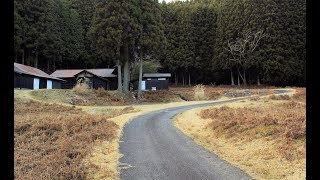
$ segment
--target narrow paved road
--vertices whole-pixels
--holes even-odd
[[[177,114],[193,108],[211,105],[215,105],[239,101],[247,98],[241,98],[217,102],[192,105],[176,107],[152,112],[142,115],[134,119],[124,127],[123,134],[120,143],[120,151],[124,156],[120,159],[121,167],[120,177],[124,180],[130,179],[131,180],[157,179],[182,180],[202,180],[206,179],[215,180],[228,180],[253,179],[241,170],[233,166],[227,162],[221,159],[216,155],[207,151],[203,148],[196,144],[179,130],[172,125],[172,118]],[[284,93],[285,91],[275,93]]]

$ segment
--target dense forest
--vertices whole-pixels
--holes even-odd
[[[137,63],[141,58],[146,66],[156,66],[161,65],[160,72],[172,72],[172,83],[187,85],[194,84],[221,84],[244,85],[254,84],[285,85],[293,85],[304,86],[306,82],[306,0],[193,0],[182,2],[165,3],[154,0],[25,0],[14,0],[14,61],[20,63],[36,67],[50,73],[57,69],[86,68],[109,68],[118,67],[119,81],[124,82],[122,87],[120,83],[118,88],[128,92],[129,82],[136,73]]]

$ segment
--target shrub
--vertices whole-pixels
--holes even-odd
[[[288,95],[273,95],[269,97],[269,99],[274,100],[289,100],[292,98]]]
[[[197,100],[205,100],[207,99],[205,95],[205,86],[200,84],[195,86],[194,86],[193,90],[194,94],[194,99]]]
[[[91,90],[89,86],[85,83],[77,83],[79,84],[75,84],[77,85],[73,87],[72,91],[80,95],[87,95],[91,93]]]

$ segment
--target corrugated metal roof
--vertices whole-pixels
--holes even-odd
[[[53,73],[50,75],[59,78],[69,78],[73,77],[80,72],[85,70],[91,73],[100,77],[118,77],[115,75],[111,73],[115,70],[113,69],[72,69],[68,70],[57,70]]]
[[[103,77],[118,77],[115,75],[111,73],[116,69],[85,69],[88,71],[98,76]]]
[[[22,74],[32,75],[33,76],[46,78],[51,79],[64,81],[64,80],[51,76],[48,74],[44,72],[39,69],[29,66],[23,65],[24,64],[14,63],[14,72],[16,72]]]
[[[79,73],[84,70],[57,70],[50,75],[58,78],[70,78]]]
[[[171,73],[147,73],[143,74],[143,77],[148,77],[146,78],[150,77],[148,78],[157,77],[171,77]]]

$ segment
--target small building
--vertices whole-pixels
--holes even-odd
[[[142,90],[155,90],[168,89],[169,87],[169,79],[171,76],[171,74],[169,73],[144,73],[142,79]],[[138,82],[137,80],[134,84],[134,89],[138,89]]]
[[[118,75],[114,74],[115,69],[72,69],[70,70],[57,70],[51,74],[51,76],[65,80],[66,81],[62,83],[62,89],[70,89],[74,87],[78,82],[85,82],[88,84],[90,88],[98,89],[99,88],[103,88],[109,90],[116,90],[117,88],[117,76]]]
[[[36,68],[17,63],[14,63],[14,88],[27,89],[60,89],[61,85],[64,80],[50,76],[50,75]]]

